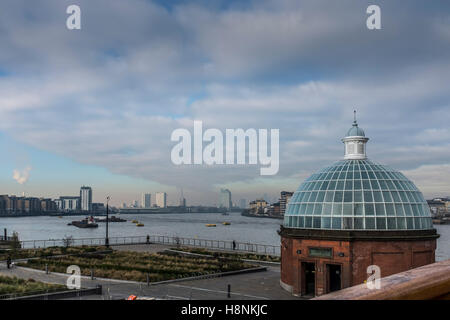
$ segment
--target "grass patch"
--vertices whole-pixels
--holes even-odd
[[[239,260],[244,259],[261,261],[272,262],[281,262],[281,257],[277,256],[258,254],[246,253],[238,253],[240,252],[233,253],[222,251],[213,251],[201,248],[181,247],[179,248],[171,248],[172,250],[176,250],[186,252],[200,254],[210,255],[215,257]]]
[[[66,289],[66,287],[62,285],[52,284],[48,284],[36,281],[32,279],[26,280],[17,278],[17,277],[0,276],[0,295],[13,294],[19,296],[51,292],[61,291]]]
[[[107,249],[103,246],[91,246],[69,247],[56,247],[41,248],[31,249],[9,250],[0,250],[0,260],[6,260],[9,255],[13,260],[16,259],[32,258],[41,257],[49,257],[58,255],[73,254],[79,254],[99,251]]]
[[[73,265],[79,266],[83,275],[91,276],[91,269],[95,277],[99,277],[124,280],[141,281],[146,281],[148,273],[151,282],[195,276],[211,274],[221,272],[234,271],[249,268],[254,266],[239,260],[226,259],[219,257],[206,258],[190,257],[160,253],[148,253],[124,251],[113,251],[109,253],[81,253],[72,256],[34,259],[17,265],[43,270],[45,270],[45,264],[50,272],[58,272],[65,273],[68,266]]]

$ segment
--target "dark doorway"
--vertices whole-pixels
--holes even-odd
[[[329,264],[328,266],[327,264],[328,278],[328,291],[331,292],[341,290],[341,267],[342,266],[338,265]]]
[[[303,264],[304,278],[304,294],[306,295],[310,295],[314,296],[315,294],[315,263],[309,263],[305,262],[301,264]]]

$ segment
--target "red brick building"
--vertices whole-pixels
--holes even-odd
[[[289,202],[280,234],[281,238],[281,286],[292,293],[299,295],[320,295],[364,282],[369,276],[367,268],[372,265],[379,268],[381,277],[387,276],[434,262],[437,234],[432,224],[429,207],[417,187],[401,173],[390,168],[370,161],[366,156],[366,144],[368,139],[355,121],[343,141],[345,145],[345,155],[344,159],[314,174],[302,183]]]

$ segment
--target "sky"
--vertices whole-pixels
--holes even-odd
[[[79,194],[81,184],[93,187],[94,202],[103,202],[108,194],[113,205],[139,200],[142,192],[168,191],[170,204],[178,204],[181,188],[189,204],[217,205],[219,188],[230,188],[234,201],[244,198],[250,200],[265,194],[274,199],[281,190],[294,190],[311,174],[343,157],[343,145],[340,140],[351,126],[355,108],[359,124],[370,139],[367,147],[369,159],[399,169],[418,186],[427,198],[450,195],[450,3],[446,1],[375,1],[347,0],[335,1],[261,0],[249,1],[49,0],[3,0],[0,4],[0,164],[0,194],[23,194],[50,197]],[[275,176],[260,176],[260,165],[191,165],[175,166],[169,157],[175,143],[169,139],[173,130],[183,127],[192,132],[194,120],[203,121],[203,128],[230,129],[280,129],[280,169]],[[67,7],[73,3],[81,7],[81,30],[66,29]],[[373,3],[381,8],[381,30],[370,30],[366,27],[367,7]],[[13,178],[15,173],[27,181],[20,184]]]

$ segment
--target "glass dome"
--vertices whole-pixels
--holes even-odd
[[[353,160],[340,161],[312,175],[301,184],[290,200],[284,217],[284,226],[288,228],[345,230],[421,230],[433,228],[429,207],[423,196],[416,186],[401,173],[390,168],[367,160]]]

